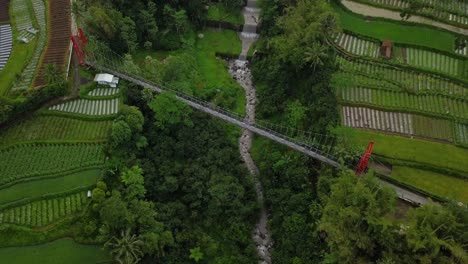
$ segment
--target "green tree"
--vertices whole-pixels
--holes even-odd
[[[326,233],[330,254],[325,258],[341,263],[367,263],[381,258],[383,254],[395,246],[395,230],[386,218],[386,215],[394,209],[395,195],[393,191],[380,185],[374,177],[368,176],[358,178],[350,171],[342,174],[335,184],[331,185],[331,193],[325,205],[318,229]]]
[[[200,249],[200,247],[196,247],[192,249],[190,249],[190,253],[189,258],[194,260],[194,261],[198,263],[199,261],[203,259],[203,254]]]
[[[58,65],[54,64],[46,64],[45,67],[44,72],[45,78],[47,82],[48,85],[57,85],[61,86],[66,85],[66,82],[65,75]]]
[[[303,127],[303,123],[306,117],[307,108],[302,105],[299,100],[294,100],[296,101],[289,102],[287,105],[286,110],[286,114],[289,125],[295,128],[302,129]]]
[[[155,125],[160,128],[164,128],[168,126],[176,125],[182,123],[191,126],[192,124],[189,117],[192,111],[190,107],[181,102],[176,99],[174,93],[165,92],[159,95],[148,104],[151,110],[154,112],[156,119]]]
[[[126,188],[125,191],[126,197],[129,201],[135,198],[140,198],[138,199],[144,198],[146,191],[144,184],[143,170],[138,166],[134,166],[121,174],[121,180],[124,184]]]
[[[128,211],[127,204],[122,198],[121,195],[118,191],[113,191],[111,196],[103,202],[102,207],[99,212],[100,218],[102,222],[109,230],[111,234],[116,232],[118,230],[123,230],[134,224],[135,220],[135,216]]]
[[[111,147],[111,148],[115,148],[123,144],[128,142],[132,137],[132,131],[130,127],[125,121],[121,120],[113,123],[112,126],[109,143]]]
[[[104,247],[109,250],[111,254],[114,258],[119,264],[134,264],[138,263],[143,253],[141,250],[143,243],[142,241],[138,239],[136,235],[130,233],[130,229],[126,229],[125,231],[122,231],[119,237],[114,236],[104,244]]]

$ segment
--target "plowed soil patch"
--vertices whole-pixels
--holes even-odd
[[[0,0],[0,22],[8,22],[9,20],[9,0]]]
[[[65,71],[64,67],[68,61],[67,56],[69,50],[71,30],[70,7],[70,0],[54,0],[49,2],[49,12],[50,20],[48,44],[41,64],[39,72],[34,81],[34,87],[39,87],[45,85],[44,73],[45,65],[50,64],[55,64],[59,66]]]

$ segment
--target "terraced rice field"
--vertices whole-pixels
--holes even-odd
[[[437,95],[425,94],[411,94],[404,92],[393,91],[378,89],[373,89],[361,87],[353,87],[351,88],[343,88],[339,90],[341,100],[345,102],[356,103],[363,103],[367,105],[395,110],[399,110],[399,109],[412,112],[417,112],[425,114],[429,114],[434,116],[447,117],[468,120],[468,102],[465,100],[451,98]]]
[[[364,107],[342,106],[342,118],[343,126],[357,128],[368,129],[401,134],[411,136],[413,135],[422,137],[439,139],[453,142],[455,137],[454,135],[453,122],[448,120],[431,118],[419,115],[397,112],[386,112]],[[468,136],[467,134],[463,140],[468,140]]]
[[[52,198],[30,203],[14,208],[4,210],[0,212],[0,224],[6,223],[32,227],[44,226],[57,221],[74,214],[84,209],[88,202],[88,199],[86,195],[86,191],[72,194],[62,197]]]
[[[50,64],[55,64],[64,68],[64,66],[68,64],[67,56],[70,46],[71,25],[70,16],[70,1],[66,0],[54,0],[49,3],[50,30],[48,42],[49,44],[46,49],[40,67],[39,73],[36,77],[33,83],[33,87],[40,87],[46,84],[44,77],[44,73],[45,65]]]
[[[342,109],[342,115],[343,125],[347,127],[370,129],[412,135],[414,134],[413,127],[413,117],[411,114],[392,112],[387,112],[361,107],[354,107],[344,106]]]
[[[42,0],[33,0],[32,2],[35,16],[40,28],[39,36],[36,48],[33,56],[31,60],[23,71],[20,80],[13,86],[12,90],[25,90],[29,88],[35,75],[38,64],[45,47],[47,39],[47,31],[46,33],[47,26],[45,5]]]
[[[443,1],[439,0],[423,0],[424,6],[423,8],[418,10],[417,13],[418,14],[430,17],[436,17],[442,21],[448,21],[458,25],[464,26],[468,25],[468,3],[463,1],[452,0],[448,1],[448,0]],[[356,2],[360,2],[367,3],[365,2],[376,3],[394,9],[402,10],[409,7],[409,1],[399,0],[367,0],[363,1],[361,0]]]
[[[364,56],[376,58],[379,57],[379,43],[367,40],[362,39],[358,37],[349,34],[343,33],[339,33],[334,39],[335,43],[348,52],[361,56]]]
[[[94,141],[105,140],[110,130],[112,124],[112,120],[106,121],[84,121],[76,119],[52,116],[37,116],[31,119],[23,121],[1,132],[0,133],[0,145],[5,145],[17,142],[44,140],[81,140],[86,141],[90,140]]]
[[[350,60],[346,58],[339,56],[337,60],[340,64],[341,70],[350,73],[368,76],[370,78],[384,80],[391,82],[400,87],[408,89],[415,92],[436,91],[448,95],[456,95],[466,97],[468,97],[468,87],[465,85],[431,74],[412,72],[404,69],[398,68],[383,64],[371,62],[359,59]]]
[[[1,72],[7,63],[11,54],[13,46],[13,35],[11,26],[8,24],[4,25],[0,25],[0,72]]]
[[[89,96],[100,97],[105,96],[109,96],[116,95],[119,91],[119,89],[117,88],[96,88],[88,93]]]
[[[412,66],[418,67],[425,68],[429,69],[455,76],[461,75],[460,72],[463,68],[464,64],[464,60],[462,60],[456,57],[444,55],[431,51],[414,48],[406,48],[407,59],[407,63]]]
[[[88,169],[90,170],[79,171],[68,174],[62,177],[45,179],[38,181],[32,181],[16,184],[10,187],[1,189],[0,202],[0,207],[5,208],[9,206],[13,206],[12,203],[25,203],[29,201],[34,201],[52,195],[57,195],[74,191],[79,190],[91,189],[101,175],[101,169]]]
[[[119,98],[104,100],[95,100],[79,99],[52,106],[48,110],[56,111],[94,116],[106,115],[110,115],[117,114],[119,109]]]
[[[38,177],[60,173],[79,168],[83,168],[103,164],[104,160],[103,144],[91,143],[26,143],[11,146],[0,150],[0,185],[24,179]]]

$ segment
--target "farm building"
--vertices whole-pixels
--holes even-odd
[[[392,42],[389,40],[384,40],[382,43],[380,50],[381,54],[381,56],[387,59],[390,59],[392,55]]]
[[[94,81],[98,82],[98,84],[110,86],[110,87],[115,88],[117,87],[119,80],[119,78],[114,76],[114,75],[102,73],[103,74],[96,74]]]

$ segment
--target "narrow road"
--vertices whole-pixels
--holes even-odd
[[[342,0],[342,4],[347,8],[353,12],[359,14],[366,16],[387,18],[393,20],[402,21],[400,16],[400,12],[376,7],[348,0]],[[424,24],[444,29],[460,34],[464,35],[468,35],[468,29],[459,28],[453,25],[447,24],[437,21],[432,20],[428,18],[416,15],[411,15],[409,19],[404,21]]]

